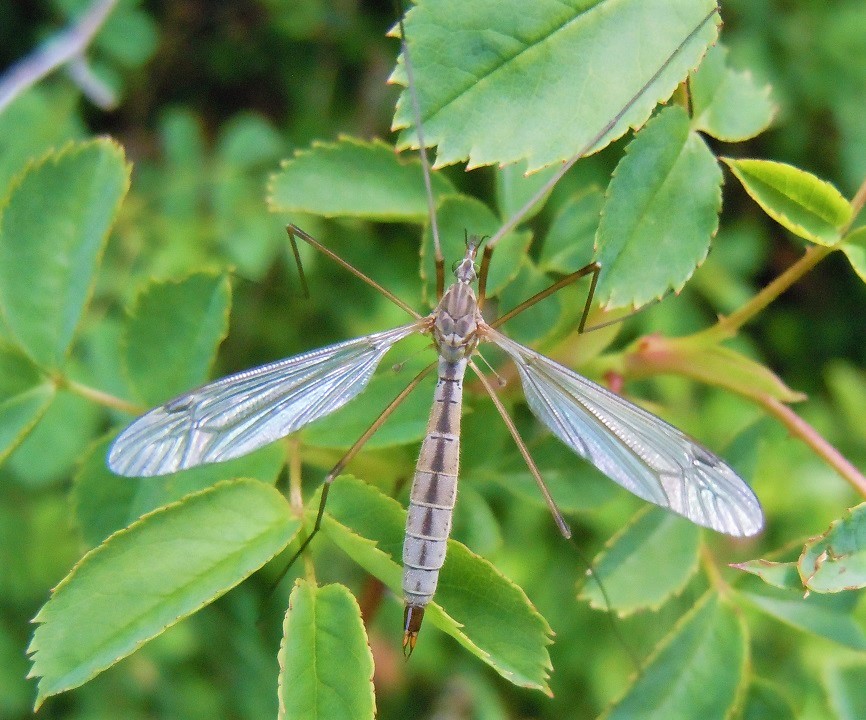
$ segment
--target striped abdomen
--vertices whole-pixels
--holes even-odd
[[[426,604],[430,601],[435,591],[440,570],[444,562],[456,496],[459,460],[459,437],[462,400],[462,385],[467,363],[465,358],[453,362],[440,357],[439,364],[439,376],[426,435],[422,445],[411,490],[403,553],[403,587],[405,604],[404,633],[404,647],[413,648]]]

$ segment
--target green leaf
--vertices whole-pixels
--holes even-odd
[[[547,677],[550,666],[548,651],[550,628],[532,605],[522,590],[506,578],[488,562],[453,540],[449,540],[447,558],[441,573],[435,601],[427,609],[425,619],[445,632],[515,685],[547,691]],[[402,595],[401,568],[395,558],[400,558],[406,517],[406,513],[397,502],[357,479],[345,476],[337,480],[331,490],[323,530],[341,549],[398,595]],[[310,504],[312,514],[318,506],[318,496]],[[423,634],[415,653],[423,650]]]
[[[623,697],[601,715],[602,720],[676,719],[681,720],[729,717],[735,705],[740,687],[744,681],[747,662],[747,636],[744,622],[737,612],[713,593],[707,593],[699,603],[679,621],[671,633],[661,641]]]
[[[247,455],[224,462],[205,465],[158,477],[144,478],[132,478],[117,476],[107,468],[106,459],[109,447],[115,436],[114,432],[93,444],[85,455],[73,479],[72,497],[75,516],[85,541],[91,547],[97,545],[114,532],[125,527],[146,513],[179,500],[187,495],[210,487],[221,481],[242,477],[254,479],[267,484],[274,484],[284,464],[286,450],[279,444],[272,444]]]
[[[490,236],[498,230],[501,222],[485,204],[474,198],[460,195],[443,198],[437,209],[437,215],[442,251],[445,260],[446,286],[454,279],[449,268],[465,256],[467,235]],[[508,233],[497,245],[491,261],[487,282],[487,296],[494,296],[500,293],[517,275],[532,238],[531,232],[526,231]],[[420,275],[424,282],[425,296],[432,305],[436,294],[436,278],[432,231],[428,225],[422,238]]]
[[[33,487],[45,486],[53,482],[66,481],[95,435],[101,430],[104,414],[103,410],[91,401],[70,392],[60,391],[54,395],[48,408],[32,431],[8,459],[8,468],[15,473],[20,483]]]
[[[460,501],[455,507],[451,536],[474,552],[481,555],[493,553],[501,547],[503,540],[498,519],[486,499],[470,485],[466,484],[460,489]]]
[[[789,700],[775,684],[760,680],[753,680],[748,689],[743,705],[741,720],[786,720],[796,720],[798,716]]]
[[[561,208],[553,220],[544,240],[539,260],[539,267],[546,272],[572,273],[592,262],[594,251],[594,245],[605,195],[598,189],[593,187],[569,199]]]
[[[591,511],[597,509],[620,494],[615,484],[592,466],[576,456],[572,451],[555,437],[546,434],[543,440],[529,447],[546,484],[561,510],[567,513]],[[528,470],[516,447],[511,446],[501,452],[498,463],[472,470],[472,481],[477,478],[494,482],[516,496],[520,501],[547,508],[545,502],[534,479]],[[499,420],[495,417],[491,422]]]
[[[851,218],[851,206],[833,185],[791,165],[766,160],[721,158],[743,185],[747,192],[767,214],[791,232],[814,243],[827,246],[835,245],[840,239],[840,230]]]
[[[520,0],[485,0],[468,4],[454,0],[427,1],[414,6],[406,15],[406,29],[426,144],[438,146],[436,165],[446,165],[468,159],[469,167],[526,160],[528,172],[603,146],[644,122],[657,102],[668,98],[716,37],[719,20],[712,0],[588,0],[572,3],[527,3]],[[415,125],[410,98],[405,91],[398,102],[393,127],[402,129]],[[401,146],[418,145],[413,131],[401,136]],[[405,69],[401,63],[391,79],[405,86]],[[608,132],[603,132],[621,111],[622,115]]]
[[[92,292],[97,270],[108,233],[129,185],[130,167],[125,160],[122,148],[111,140],[101,139],[85,143],[71,144],[30,166],[13,184],[0,213],[0,313],[10,336],[42,367],[54,369],[62,365],[85,307]]]
[[[300,579],[292,592],[283,626],[283,636],[278,657],[280,667],[278,690],[280,720],[335,720],[375,718],[375,698],[373,690],[373,661],[358,603],[346,587],[336,584],[318,587]]]
[[[36,708],[48,697],[78,686],[135,651],[139,647],[241,582],[286,546],[299,525],[286,501],[277,490],[252,480],[227,481],[146,516],[128,528],[113,535],[100,546],[87,554],[58,586],[34,619],[39,624],[28,650],[34,662],[29,676],[39,678]]]
[[[710,49],[700,66],[691,79],[690,85],[692,104],[692,127],[723,141],[736,142],[747,140],[766,130],[775,116],[776,108],[770,97],[771,89],[769,85],[758,87],[749,71],[737,72],[727,65],[728,48],[718,44]]]
[[[234,169],[250,169],[269,164],[281,156],[284,143],[280,134],[263,116],[250,112],[242,112],[229,120],[222,130],[217,144],[216,153],[221,162]]]
[[[161,202],[161,211],[172,225],[177,224],[184,226],[188,223],[193,227],[199,213],[203,190],[202,185],[203,179],[206,175],[205,143],[198,119],[191,111],[174,107],[162,113],[160,120],[160,132],[165,160],[165,168],[161,183],[158,189]]]
[[[866,370],[857,367],[851,360],[831,360],[826,367],[824,375],[824,380],[830,393],[831,400],[852,439],[861,443],[866,443],[866,428],[862,421],[862,411],[866,404]]]
[[[837,662],[825,664],[821,677],[832,709],[837,720],[860,720],[866,716],[866,665],[859,663],[842,664]]]
[[[292,159],[284,162],[280,171],[272,175],[269,183],[268,202],[271,211],[284,213],[301,212],[328,217],[350,216],[380,221],[425,222],[429,214],[420,161],[416,158],[405,160],[390,146],[380,141],[367,142],[344,136],[336,143],[314,142],[309,150],[297,151]],[[444,176],[435,173],[432,178],[434,197],[455,192],[450,183]]]
[[[133,7],[131,3],[123,3],[113,10],[95,39],[95,45],[120,65],[132,68],[142,65],[151,57],[158,47],[159,41],[158,31],[154,21],[149,14],[139,8]]]
[[[61,145],[66,141],[79,137],[84,134],[81,120],[76,116],[80,97],[73,91],[60,91],[56,87],[49,90],[42,85],[38,85],[18,97],[0,113],[0,196],[5,195],[7,188],[14,177],[21,172],[30,159],[43,155],[50,147]]]
[[[202,384],[206,381],[218,347],[227,334],[231,291],[228,280],[224,275],[209,273],[196,273],[176,282],[150,282],[136,298],[121,340],[125,369],[138,398],[148,406],[156,405]]]
[[[718,226],[718,215],[721,205],[721,173],[714,156],[700,136],[690,130],[688,114],[677,105],[661,110],[630,143],[609,185],[596,239],[597,259],[602,265],[597,292],[598,300],[609,307],[638,306],[661,297],[671,289],[679,291],[705,257]]]
[[[804,590],[797,568],[797,562],[777,562],[761,559],[730,565],[732,567],[757,576],[770,585],[785,590]]]
[[[866,282],[866,226],[857,229],[845,238],[844,242],[840,244],[839,248],[846,256],[855,272],[865,284]]]
[[[853,593],[830,595],[811,594],[804,599],[802,590],[785,590],[761,584],[743,583],[743,589],[738,588],[738,594],[760,610],[786,624],[860,651],[866,650],[866,633],[851,615],[858,599]]]
[[[658,508],[647,507],[640,512],[621,530],[606,543],[605,548],[592,560],[592,567],[578,597],[589,602],[596,609],[616,611],[621,617],[643,609],[657,609],[671,597],[681,592],[698,568],[698,552],[700,544],[700,531],[698,527],[682,518]],[[601,592],[600,583],[604,587],[607,597]]]
[[[682,339],[655,336],[642,340],[638,353],[639,363],[635,361],[635,376],[639,376],[640,372],[655,373],[662,371],[669,371],[686,376],[707,384],[724,388],[748,397],[768,396],[787,403],[803,401],[807,396],[790,388],[774,373],[765,366],[732,349],[716,344],[708,344],[701,339],[686,338]]]
[[[50,406],[55,393],[55,386],[43,378],[42,374],[21,351],[0,341],[0,462],[4,461],[31,431]]]
[[[848,510],[844,516],[832,522],[826,532],[808,541],[805,545],[798,563],[799,572],[804,585],[810,590],[821,593],[831,593],[859,589],[866,586],[866,502]]]
[[[504,219],[512,217],[555,175],[559,168],[555,166],[527,175],[525,161],[499,168],[495,175],[496,202],[499,214]],[[522,222],[527,222],[542,210],[550,194],[549,191],[541,200],[537,202],[527,214],[523,216]]]
[[[564,293],[558,293],[548,297],[542,302],[528,308],[510,320],[503,326],[509,337],[525,344],[534,344],[556,332],[558,321],[563,311]],[[509,311],[537,293],[550,287],[554,282],[545,274],[528,258],[524,258],[519,265],[519,273],[500,293],[500,306],[503,311]],[[492,264],[497,262],[497,257],[494,253]]]

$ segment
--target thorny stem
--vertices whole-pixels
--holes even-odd
[[[54,378],[54,382],[59,389],[66,389],[73,393],[92,401],[102,406],[137,416],[142,414],[145,410],[145,408],[105,392],[65,377],[60,376]]]
[[[819,434],[817,430],[791,410],[789,406],[772,397],[766,395],[758,398],[759,404],[769,413],[775,417],[795,436],[803,440],[818,456],[822,458],[832,467],[862,495],[866,497],[866,477],[835,448]]]

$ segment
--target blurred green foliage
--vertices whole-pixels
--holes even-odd
[[[399,45],[384,35],[396,20],[390,3],[362,4],[338,0],[143,3],[123,1],[92,47],[93,68],[121,97],[113,113],[93,109],[61,71],[43,81],[0,114],[0,197],[28,163],[70,140],[110,134],[133,164],[132,185],[113,226],[65,372],[70,379],[130,401],[155,402],[161,380],[148,379],[146,363],[160,364],[160,342],[166,357],[197,349],[152,321],[170,289],[195,293],[208,324],[211,345],[223,336],[222,311],[231,304],[230,323],[210,378],[404,322],[401,311],[307,247],[301,248],[312,297],[303,299],[283,226],[290,219],[420,310],[425,295],[419,275],[420,217],[400,223],[269,213],[268,179],[293,152],[340,136],[387,139],[399,88],[386,85]],[[807,538],[825,532],[859,497],[841,477],[753,403],[726,391],[667,374],[629,383],[626,388],[723,455],[749,480],[764,504],[768,529],[758,541],[735,542],[702,531],[703,544],[728,582],[738,583],[746,602],[734,607],[705,594],[714,575],[655,571],[656,563],[698,564],[687,530],[663,527],[671,544],[650,535],[641,506],[545,435],[514,393],[506,392],[517,421],[569,519],[584,556],[609,564],[626,543],[651,545],[635,562],[634,579],[611,578],[620,619],[577,599],[585,566],[572,545],[562,542],[515,449],[483,396],[472,391],[467,400],[462,484],[453,534],[523,589],[557,635],[550,649],[553,697],[512,685],[434,627],[427,628],[409,664],[400,655],[401,604],[323,537],[312,549],[318,581],[346,583],[360,600],[375,665],[376,700],[379,717],[593,718],[633,687],[634,657],[653,663],[642,681],[664,678],[694,652],[712,667],[749,668],[736,712],[743,717],[854,718],[864,705],[864,616],[856,591],[805,602],[797,573],[766,581],[724,568],[725,563],[762,558],[793,563]],[[265,449],[246,464],[160,482],[115,478],[103,467],[106,437],[130,417],[59,388],[39,423],[0,468],[0,717],[29,717],[35,693],[25,656],[36,611],[84,552],[143,513],[240,473],[284,488],[282,447]],[[721,3],[728,64],[770,85],[778,112],[769,131],[738,145],[707,139],[715,154],[783,161],[832,182],[849,200],[865,178],[866,5],[858,0],[729,0]],[[40,715],[52,718],[269,718],[277,716],[278,649],[291,580],[260,608],[280,565],[276,562],[85,685],[45,702]],[[810,397],[793,408],[857,467],[866,466],[863,402],[866,398],[866,340],[862,320],[866,289],[841,253],[832,254],[748,325],[729,346],[773,369],[788,386]],[[740,306],[800,257],[805,243],[772,221],[728,175],[719,229],[710,254],[685,287],[619,327],[614,353],[647,332],[675,338],[702,329]],[[579,164],[557,187],[534,226],[550,231],[498,300],[507,308],[545,285],[542,271],[569,271],[587,261],[594,230],[580,230],[597,211],[623,142]],[[305,497],[371,417],[413,372],[412,355],[426,344],[421,340],[400,350],[411,365],[396,376],[385,371],[367,396],[303,437]],[[352,473],[402,500],[423,428],[430,385],[420,387],[410,406],[352,466]],[[0,31],[0,68],[24,56],[86,4],[83,0],[24,4],[6,1]],[[511,330],[552,350],[578,319],[584,285],[549,300]],[[506,212],[519,205],[502,176],[488,167],[466,174],[458,165],[441,171],[452,186]],[[586,371],[606,369],[596,356],[616,332],[599,331],[585,340],[595,351],[566,347],[569,363],[592,357]],[[640,600],[658,610],[631,612],[640,585],[659,582],[671,591]],[[0,327],[3,369],[21,368],[6,325]],[[715,689],[733,692],[743,680],[725,675]],[[193,374],[202,381],[210,359],[196,356]],[[581,592],[598,608],[605,604],[589,585]],[[704,717],[724,717],[724,697]],[[623,718],[629,697],[611,716]],[[672,643],[653,649],[679,627]],[[456,228],[465,208],[453,208]]]

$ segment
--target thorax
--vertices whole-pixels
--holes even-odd
[[[470,356],[478,343],[477,331],[481,318],[473,288],[467,283],[459,281],[447,289],[434,312],[433,339],[441,355],[447,360],[456,361]]]

